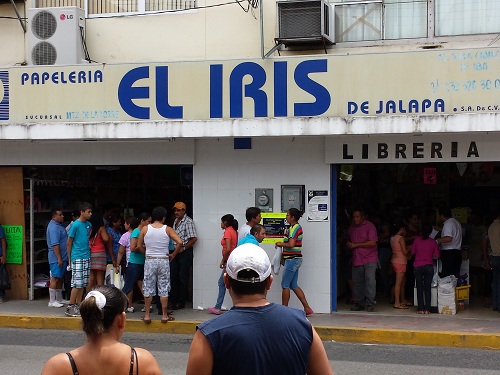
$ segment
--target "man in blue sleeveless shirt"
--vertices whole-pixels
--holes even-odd
[[[324,347],[319,336],[305,316],[305,312],[268,302],[265,295],[272,285],[271,264],[265,250],[254,244],[244,244],[235,248],[229,257],[224,278],[225,285],[233,301],[233,306],[230,311],[199,325],[190,349],[186,375],[227,375],[232,374],[247,375],[261,375],[276,374],[299,375],[309,374],[333,375]]]

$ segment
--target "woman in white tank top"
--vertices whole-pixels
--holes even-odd
[[[162,324],[175,319],[168,315],[167,309],[170,286],[170,269],[169,262],[181,251],[183,242],[173,229],[164,224],[167,212],[164,207],[157,207],[153,209],[151,216],[153,223],[142,228],[140,234],[138,241],[138,247],[144,251],[146,256],[144,270],[143,291],[145,302],[145,314],[142,320],[148,324],[151,322],[150,313],[150,308],[152,301],[152,297],[158,292],[162,307]],[[177,244],[173,253],[169,254],[169,248],[170,237]]]

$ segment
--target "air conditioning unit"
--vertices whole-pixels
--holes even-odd
[[[79,64],[87,62],[85,58],[84,48],[85,26],[85,15],[84,10],[76,7],[55,7],[53,8],[33,8],[28,10],[28,40],[27,61],[29,65],[50,65]]]
[[[331,44],[335,43],[334,32],[334,17],[332,5],[326,0],[286,0],[282,1],[277,1],[277,34],[276,41],[285,45],[292,44],[312,44],[316,43]]]

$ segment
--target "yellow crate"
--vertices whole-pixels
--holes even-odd
[[[470,285],[464,285],[466,286],[456,287],[455,289],[456,299],[457,301],[469,299],[469,295]]]

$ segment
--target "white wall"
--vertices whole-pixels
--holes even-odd
[[[214,307],[218,291],[217,283],[220,273],[221,246],[220,241],[223,233],[220,227],[220,218],[225,214],[230,213],[234,215],[241,225],[246,221],[244,215],[246,208],[255,205],[254,188],[273,188],[274,211],[281,211],[281,184],[305,185],[306,190],[330,190],[330,166],[324,163],[324,141],[323,137],[313,138],[286,138],[252,138],[252,150],[233,150],[233,139],[196,140],[196,163],[194,167],[193,214],[198,233],[198,240],[194,252],[194,279],[193,306]],[[303,248],[303,262],[299,276],[299,286],[303,289],[310,304],[315,312],[327,313],[331,312],[330,228],[331,222],[308,222],[305,215],[300,221],[304,231]],[[273,302],[281,303],[281,274],[276,277],[268,297]],[[294,293],[289,306],[302,308]],[[262,245],[271,258],[274,252],[274,245]],[[233,306],[227,292],[223,306]]]

